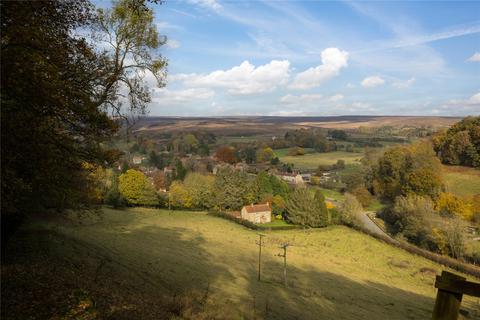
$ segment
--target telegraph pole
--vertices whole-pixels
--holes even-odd
[[[287,249],[290,245],[289,243],[285,243],[280,246],[283,250],[283,254],[278,254],[278,256],[283,257],[284,261],[284,284],[286,288],[287,286]]]
[[[259,240],[255,242],[259,247],[258,267],[258,281],[262,280],[261,279],[261,260],[262,246],[264,246],[263,241],[263,237],[265,237],[265,235],[259,233]]]

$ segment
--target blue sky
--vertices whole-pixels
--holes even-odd
[[[264,115],[300,115],[459,115],[480,114],[480,2],[385,1],[352,2],[346,1],[241,1],[197,0],[167,1],[164,5],[153,6],[159,33],[167,35],[169,42],[159,50],[169,60],[168,85],[164,88],[154,90],[150,115],[183,116]]]

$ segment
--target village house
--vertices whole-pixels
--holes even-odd
[[[309,183],[311,182],[311,176],[313,176],[309,173],[303,173],[305,174],[301,174],[302,178],[304,182]]]
[[[271,216],[272,214],[270,205],[268,202],[264,204],[252,204],[244,206],[241,210],[241,218],[249,221],[253,223],[266,223],[271,222]]]
[[[175,168],[170,166],[163,168],[164,175],[165,174],[167,176],[171,177],[173,176],[175,172]]]
[[[302,175],[295,173],[282,173],[277,176],[277,177],[289,183],[298,185],[299,184],[303,184],[304,182]]]
[[[141,156],[134,156],[132,160],[133,164],[138,165],[142,163],[146,158],[147,157]]]

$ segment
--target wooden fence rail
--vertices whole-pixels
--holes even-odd
[[[437,276],[436,279],[435,286],[438,290],[433,313],[432,320],[456,320],[458,317],[463,294],[478,297],[480,297],[480,284],[472,282],[466,281],[466,278],[443,270],[441,276]]]

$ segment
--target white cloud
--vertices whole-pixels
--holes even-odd
[[[318,94],[312,94],[294,95],[288,94],[282,97],[281,96],[280,102],[284,104],[309,104],[311,103],[320,101],[322,99],[322,95]]]
[[[215,93],[213,90],[204,88],[193,88],[181,90],[171,90],[164,88],[160,88],[154,90],[153,102],[159,105],[183,104],[189,102],[211,98]]]
[[[477,93],[471,97],[470,96],[469,103],[472,104],[480,105],[480,92],[478,93]]]
[[[341,94],[337,94],[333,95],[328,99],[332,102],[336,102],[344,99],[344,96]]]
[[[267,115],[272,116],[286,116],[284,117],[293,116],[304,116],[308,114],[305,111],[301,110],[276,110],[278,111],[271,112]]]
[[[339,74],[341,69],[347,67],[348,58],[349,56],[348,52],[339,50],[338,48],[327,48],[321,52],[321,58],[322,64],[316,67],[312,67],[301,73],[297,74],[293,82],[289,87],[296,89],[307,89],[319,86],[327,80]]]
[[[407,80],[401,81],[397,81],[392,84],[395,87],[401,89],[407,88],[414,84],[416,80],[413,76],[412,78],[411,78]]]
[[[447,106],[463,106],[480,107],[480,92],[479,92],[466,99],[455,99],[451,100],[446,103]]]
[[[160,21],[156,23],[156,25],[157,29],[161,32],[164,30],[181,30],[184,28],[177,25],[173,24],[172,24],[166,21]]]
[[[188,0],[189,3],[200,6],[201,7],[212,10],[216,12],[218,12],[222,9],[222,5],[215,0]]]
[[[361,85],[366,88],[371,88],[383,85],[385,82],[385,80],[379,76],[371,76],[362,80]]]
[[[185,85],[189,87],[215,87],[228,89],[228,93],[238,95],[246,95],[260,93],[271,92],[276,88],[287,83],[289,76],[290,61],[286,60],[272,60],[270,63],[256,67],[246,61],[239,65],[227,70],[219,70],[203,75],[194,74],[182,75],[177,75],[173,77],[176,80],[183,80]]]
[[[480,52],[475,52],[477,53],[474,53],[471,57],[467,59],[467,61],[472,62],[480,62]]]
[[[168,39],[166,45],[166,46],[170,48],[175,49],[180,47],[180,42],[176,40],[172,39]]]
[[[356,87],[354,84],[350,83],[349,82],[346,86],[346,88],[351,89]]]

